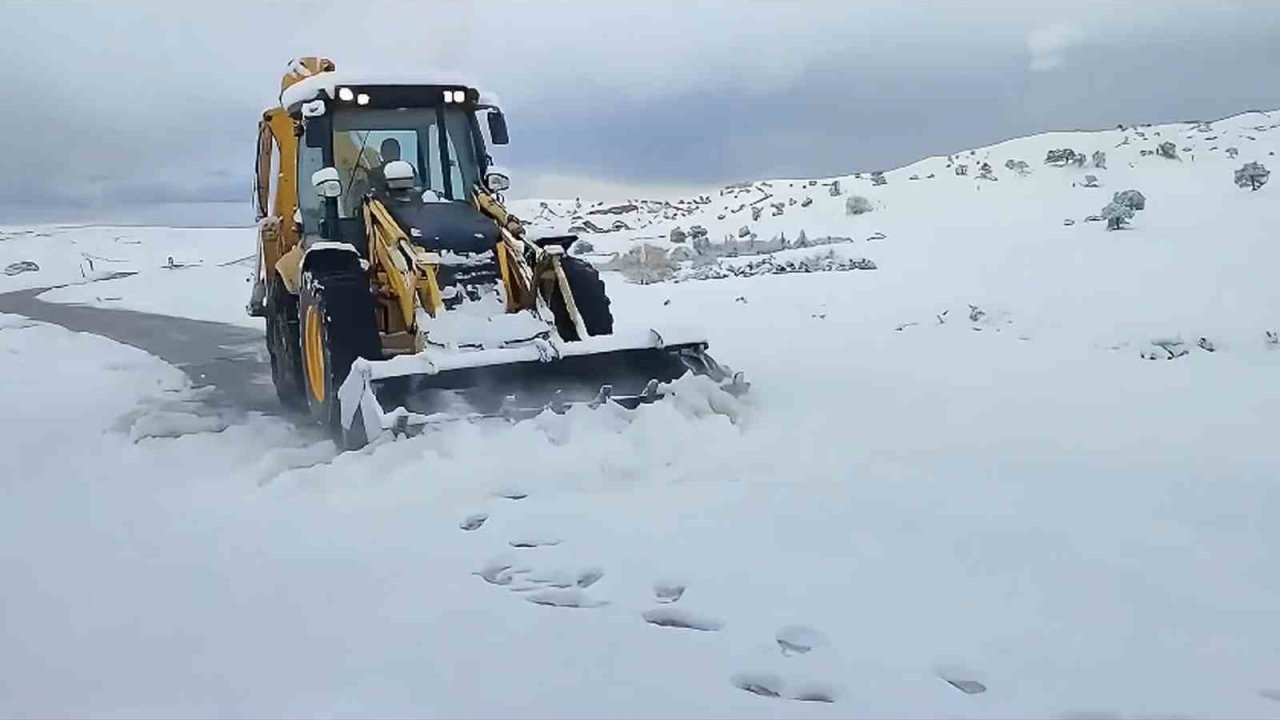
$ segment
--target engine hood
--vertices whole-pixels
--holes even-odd
[[[392,217],[414,244],[436,252],[474,253],[492,250],[498,242],[498,228],[494,222],[467,203],[450,201],[424,201],[416,193],[407,198],[380,198]]]

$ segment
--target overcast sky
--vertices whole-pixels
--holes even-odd
[[[503,99],[513,144],[494,153],[513,172],[513,195],[609,197],[664,193],[755,178],[816,176],[890,168],[921,158],[1040,131],[1220,117],[1243,110],[1280,108],[1280,2],[1023,0],[1017,2],[806,0],[696,2],[503,0],[420,0],[413,2],[273,2],[0,0],[0,64],[0,225],[9,220],[80,218],[90,215],[151,218],[156,204],[248,201],[257,117],[276,100],[281,72],[290,57],[315,54],[360,71],[443,68],[461,71]]]

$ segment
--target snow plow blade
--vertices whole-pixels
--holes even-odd
[[[409,435],[434,422],[473,417],[501,417],[519,421],[547,410],[559,411],[571,405],[614,402],[630,409],[663,398],[663,386],[689,373],[706,376],[734,395],[741,395],[748,387],[741,376],[716,363],[707,352],[708,343],[700,338],[685,337],[676,342],[667,341],[654,330],[639,333],[599,336],[576,342],[537,340],[516,347],[463,351],[434,350],[377,361],[357,360],[339,391],[341,418],[348,446],[358,446],[387,430]]]

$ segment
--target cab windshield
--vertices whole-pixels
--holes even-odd
[[[403,159],[414,168],[417,186],[432,191],[443,200],[469,201],[472,189],[479,180],[479,169],[471,115],[460,107],[441,106],[385,109],[363,109],[345,108],[333,115],[334,166],[338,169],[345,190],[339,200],[339,216],[346,218],[355,217],[359,212],[361,200],[368,192],[385,190],[383,169],[387,163]]]

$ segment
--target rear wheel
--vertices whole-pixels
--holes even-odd
[[[266,327],[266,339],[270,359],[272,378],[279,401],[286,409],[299,411],[307,409],[300,344],[298,298],[288,290],[280,276],[273,272],[267,282]]]
[[[561,256],[560,261],[577,307],[589,336],[610,335],[613,329],[613,319],[605,286],[596,269],[590,262],[575,257]],[[557,331],[564,340],[573,341],[581,339],[569,313],[564,297],[557,285],[551,294],[549,304],[553,312]]]
[[[340,446],[350,449],[364,445],[367,441],[362,424],[354,421],[350,429],[343,428],[338,392],[356,358],[382,359],[382,351],[376,321],[374,300],[367,276],[354,259],[349,266],[304,271],[299,305],[300,337],[305,383],[305,396],[313,418],[327,428]]]

